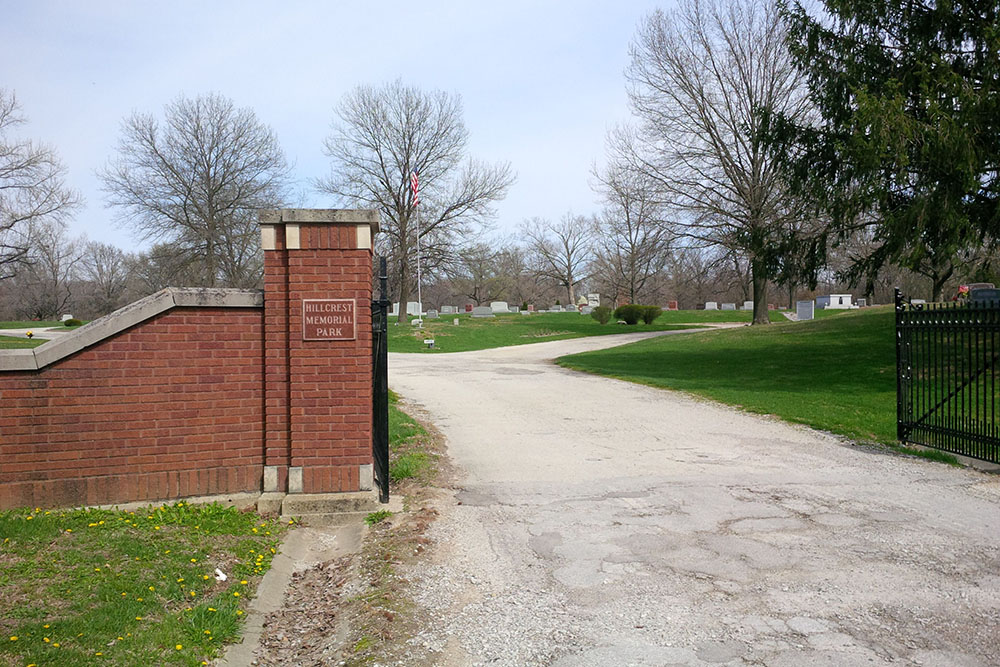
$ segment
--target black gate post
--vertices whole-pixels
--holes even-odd
[[[390,302],[387,297],[387,269],[386,260],[383,256],[380,260],[379,277],[379,299],[372,302],[373,350],[373,453],[375,482],[378,486],[380,503],[389,503],[389,440],[387,362],[387,311]]]
[[[894,302],[896,349],[897,405],[897,439],[905,444],[907,435],[906,420],[906,410],[909,401],[908,390],[908,384],[904,379],[904,374],[908,376],[908,370],[904,369],[904,363],[908,363],[908,354],[904,355],[903,329],[902,325],[903,315],[903,299],[900,288],[896,287],[894,291]]]

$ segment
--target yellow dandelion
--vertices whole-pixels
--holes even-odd
[[[51,626],[49,624],[45,624],[44,626],[43,624],[43,628],[47,629]]]
[[[149,586],[148,589],[150,592],[155,591],[155,587],[153,586]]]
[[[34,517],[31,515],[30,515],[26,517],[26,520],[32,520]]]
[[[244,612],[241,610],[237,610],[236,613],[237,616],[243,615]]]
[[[65,532],[70,533],[74,532],[71,530],[73,529],[66,529]]]
[[[43,640],[43,642],[48,643],[50,643],[50,638],[46,637],[44,637]]]
[[[178,651],[183,649],[183,645],[179,644],[178,643],[175,647],[176,651],[177,649]]]
[[[204,629],[204,634],[209,635],[211,634],[211,631],[207,629],[205,631]]]
[[[238,592],[234,592],[233,595],[235,597],[240,597],[240,593]]]
[[[253,529],[252,527],[252,532],[256,534],[257,532],[258,534],[258,530],[255,526]]]
[[[53,647],[58,648],[60,647],[60,643],[58,642],[53,642],[52,645]]]
[[[216,612],[218,610],[214,609],[216,608],[208,607],[208,611],[212,612]]]
[[[191,558],[190,561],[192,563],[197,563],[197,559],[193,558]]]
[[[184,581],[184,579],[185,578],[181,577],[177,579],[177,583],[180,583]]]
[[[97,652],[96,651],[95,656],[101,656],[104,654],[101,652]]]
[[[117,639],[119,641],[123,641],[124,638],[122,636],[118,636]]]
[[[208,580],[210,578],[209,575],[203,575],[203,579],[206,580]]]
[[[247,585],[248,583],[248,581],[246,580],[241,580],[240,584],[241,583],[243,585]]]
[[[121,595],[122,597],[126,597],[127,595],[127,593],[126,592],[122,592]]]
[[[136,615],[135,620],[139,621],[143,620],[143,617],[139,616],[137,616]]]
[[[142,602],[143,600],[143,598],[141,597],[137,597],[136,599],[137,601]]]
[[[160,527],[158,526],[154,526],[154,530],[160,530]]]
[[[11,636],[10,637],[10,641],[17,641],[19,636],[13,635]]]

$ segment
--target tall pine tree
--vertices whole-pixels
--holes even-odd
[[[852,274],[870,276],[889,260],[928,276],[933,282],[933,298],[937,301],[962,252],[995,243],[1000,235],[998,204],[1000,153],[1000,3],[969,0],[824,0],[821,9],[806,10],[800,2],[783,4],[793,56],[805,75],[820,118],[808,127],[777,117],[772,125],[774,139],[800,149],[790,167],[791,180],[829,216],[834,232],[845,235],[862,226],[871,226],[876,250],[858,259]]]

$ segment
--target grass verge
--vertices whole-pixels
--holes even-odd
[[[35,328],[46,328],[62,326],[62,322],[58,321],[0,321],[0,329],[12,329]]]
[[[284,526],[255,514],[217,505],[191,505],[180,502],[132,511],[92,509],[59,510],[25,509],[0,512],[0,661],[0,665],[176,665],[202,665],[216,656],[221,646],[240,636],[246,601],[252,598],[262,574],[269,568]],[[223,582],[216,579],[216,567],[228,576]]]
[[[590,336],[649,331],[664,331],[688,328],[684,323],[739,321],[742,313],[701,311],[681,311],[686,316],[682,317],[675,312],[666,313],[651,325],[640,324],[629,326],[610,323],[602,325],[588,315],[576,313],[537,313],[527,316],[516,314],[502,314],[492,318],[473,318],[467,315],[445,315],[438,319],[425,320],[422,328],[390,322],[388,345],[390,352],[432,353],[461,352]],[[435,339],[435,348],[430,350],[424,343],[424,339]],[[456,318],[460,322],[457,327],[453,323]]]
[[[852,311],[807,322],[792,322],[648,340],[625,346],[563,357],[556,362],[566,367],[660,387],[680,390],[730,404],[756,413],[777,415],[785,420],[840,434],[856,440],[896,446],[896,432],[894,320],[891,306]],[[954,457],[938,452],[906,452],[954,462]]]
[[[0,349],[28,349],[36,347],[45,343],[48,340],[36,337],[31,339],[18,337],[4,336],[0,336]]]

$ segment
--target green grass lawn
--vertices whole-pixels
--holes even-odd
[[[616,348],[568,356],[557,360],[563,366],[661,387],[681,390],[744,408],[862,440],[895,444],[895,360],[893,308],[884,307],[840,312],[809,322],[786,322],[769,325],[651,339]]]
[[[252,513],[215,505],[191,505],[182,502],[132,511],[88,509],[60,510],[22,509],[0,513],[0,665],[200,665],[217,655],[222,645],[238,639],[247,604],[275,553],[285,526]],[[225,581],[216,581],[216,567],[229,576]]]
[[[62,326],[62,322],[58,321],[0,321],[0,329],[13,329],[36,328],[44,328]]]
[[[516,314],[504,314],[491,318],[473,318],[467,315],[444,315],[439,319],[425,319],[423,328],[418,329],[410,325],[396,325],[394,320],[390,320],[388,346],[390,352],[412,352],[435,353],[468,351],[590,336],[649,331],[663,331],[684,328],[682,322],[697,322],[733,321],[733,313],[714,314],[710,311],[678,311],[664,314],[651,325],[638,324],[633,326],[619,325],[612,322],[602,325],[588,315],[576,313],[538,313],[527,316]],[[428,349],[423,340],[430,338],[435,339],[435,350]],[[457,318],[461,324],[455,326],[452,321]]]
[[[19,337],[4,336],[0,336],[0,349],[19,349],[34,348],[48,341],[44,339],[36,337],[31,339]]]
[[[390,390],[389,395],[389,419],[390,479],[394,482],[416,477],[420,478],[433,472],[436,458],[434,454],[426,450],[427,431],[411,417],[398,407],[399,396]]]

